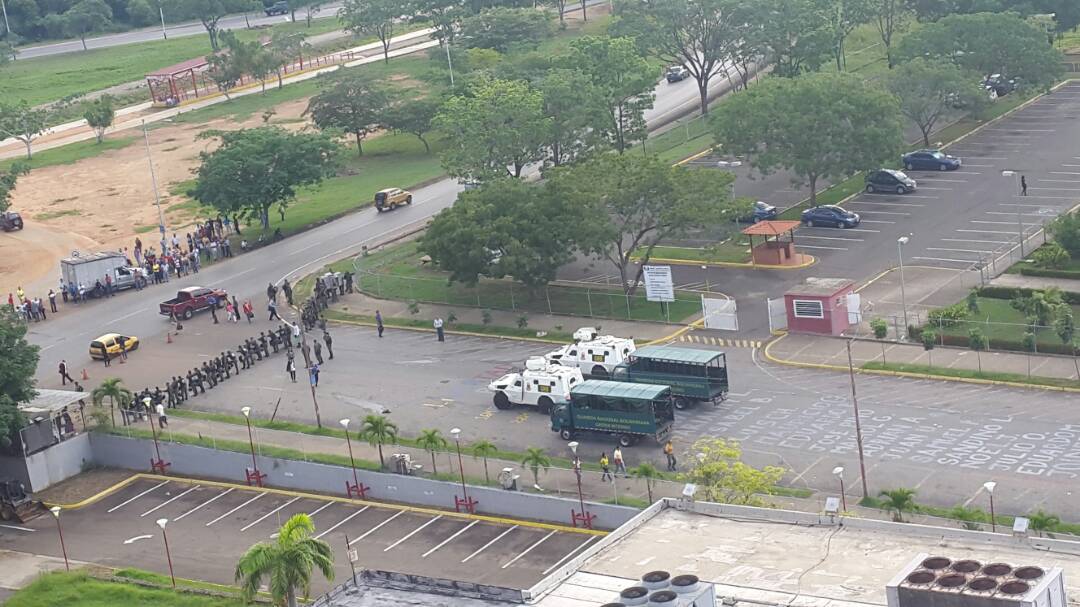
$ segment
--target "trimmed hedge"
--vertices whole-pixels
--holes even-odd
[[[1026,297],[1031,296],[1037,289],[990,286],[977,288],[977,293],[979,297],[1011,300],[1017,297],[1018,295]],[[1062,298],[1064,302],[1073,305],[1080,305],[1080,293],[1068,291],[1062,291]]]
[[[1004,350],[1020,352],[1028,352],[1021,341],[996,339],[988,339],[988,350]],[[1032,353],[1043,354],[1075,355],[1072,348],[1061,343],[1039,343],[1038,351]],[[938,333],[937,343],[946,345],[966,348],[970,346],[970,340],[968,336],[958,335],[945,335]]]
[[[1072,279],[1080,280],[1080,271],[1072,270],[1033,267],[1020,267],[1020,274],[1026,276]]]

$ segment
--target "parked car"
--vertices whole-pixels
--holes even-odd
[[[917,187],[917,182],[909,177],[901,171],[890,169],[880,169],[868,172],[865,178],[865,188],[867,192],[894,192],[898,194],[902,194],[914,192]]]
[[[278,1],[264,8],[265,16],[284,15],[290,13],[290,8],[287,2],[283,1]]]
[[[804,210],[801,216],[801,222],[809,227],[830,226],[840,228],[851,228],[857,226],[861,220],[859,215],[855,213],[838,206],[832,205],[823,205]]]
[[[22,230],[24,226],[21,216],[15,212],[4,212],[0,214],[0,229],[6,232],[18,230]]]
[[[110,333],[101,336],[90,342],[89,351],[90,357],[95,360],[103,360],[105,357],[112,358],[120,356],[123,351],[131,352],[137,350],[140,343],[138,337],[132,336],[126,336],[114,333]],[[122,349],[121,344],[122,341],[124,345]]]
[[[737,218],[738,223],[757,223],[761,221],[776,219],[779,213],[777,208],[762,201],[757,201],[753,203],[751,214]]]
[[[960,169],[962,163],[961,159],[944,153],[939,150],[925,150],[925,149],[908,153],[902,156],[902,161],[906,170],[936,170],[943,171]]]
[[[1008,78],[1000,74],[991,74],[984,79],[982,83],[983,87],[988,91],[991,99],[1007,95],[1015,90],[1019,87],[1019,82],[1017,78]]]
[[[391,210],[399,206],[410,204],[412,203],[412,194],[405,190],[398,188],[388,188],[380,191],[375,194],[374,202],[377,212]]]
[[[161,315],[178,318],[190,319],[195,312],[208,309],[212,306],[219,308],[223,307],[227,298],[227,294],[224,290],[201,287],[188,287],[178,291],[176,297],[160,304],[159,311]]]
[[[665,77],[668,83],[675,83],[686,79],[691,76],[688,69],[681,65],[675,65],[667,68],[665,75]]]

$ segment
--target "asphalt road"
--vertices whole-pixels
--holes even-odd
[[[105,48],[163,39],[160,23],[158,26],[86,39],[87,49]],[[218,23],[220,30],[245,28],[249,22],[252,27],[277,24],[290,21],[289,15],[277,15],[269,17],[259,12],[249,14],[247,21],[243,15],[233,15],[222,18]],[[81,41],[75,40],[42,45],[18,48],[18,60],[83,51]],[[185,37],[199,35],[207,36],[206,28],[198,21],[174,24],[168,23],[169,15],[166,9],[166,31],[169,38]],[[335,14],[341,6],[340,1],[322,6],[322,16]],[[297,11],[297,21],[304,19],[306,12],[302,9]]]
[[[42,347],[38,378],[52,379],[61,359],[78,364],[86,361],[88,342],[107,331],[136,335],[146,340],[165,339],[166,322],[158,313],[158,303],[172,297],[176,289],[197,285],[223,288],[240,299],[251,297],[261,311],[267,284],[289,278],[293,280],[331,261],[360,252],[363,245],[372,245],[395,233],[421,223],[454,202],[462,188],[457,182],[446,179],[413,191],[414,204],[381,215],[370,207],[289,238],[282,242],[205,268],[201,273],[138,292],[126,292],[106,301],[94,301],[79,307],[65,305],[60,314],[52,316],[48,322],[30,325],[29,340]],[[696,83],[687,80],[672,85],[662,82],[657,85],[655,107],[646,114],[650,125],[664,124],[693,109],[698,103]],[[715,89],[720,90],[728,85],[724,80],[714,79]]]

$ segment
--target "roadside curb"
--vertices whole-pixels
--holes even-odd
[[[922,379],[932,379],[980,385],[991,385],[1072,393],[1080,393],[1080,388],[1034,384],[1028,384],[1008,381],[958,377],[928,373],[920,373],[871,369],[855,367],[855,373]],[[834,371],[849,372],[849,367],[822,363],[813,363],[783,359],[777,357],[771,354],[770,350],[772,346],[786,337],[788,333],[783,333],[775,339],[771,340],[762,351],[767,360],[776,364],[804,368],[818,369]]]
[[[134,472],[131,476],[102,490],[86,499],[70,504],[62,504],[50,502],[43,502],[46,507],[50,507],[58,506],[64,509],[77,509],[85,507],[92,504],[138,480],[142,474]]]
[[[445,334],[487,338],[557,344],[565,344],[566,342],[559,340],[536,337],[515,336],[511,336],[464,331],[459,331],[451,329],[444,329]],[[376,323],[369,321],[327,318],[327,322],[334,323],[370,327],[376,327]],[[400,330],[406,330],[418,332],[435,333],[434,328],[390,325],[384,323],[384,327],[387,327]]]
[[[652,257],[648,260],[651,262],[658,262],[676,265],[719,267],[732,267],[756,270],[793,270],[804,269],[817,263],[817,259],[811,255],[803,254],[810,259],[810,261],[795,265],[777,265],[757,264],[749,262],[718,262],[700,261]],[[641,257],[632,257],[631,259],[641,261]]]

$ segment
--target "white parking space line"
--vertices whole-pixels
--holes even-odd
[[[363,508],[354,512],[345,518],[316,536],[315,539],[320,539],[356,516],[367,510],[371,506],[364,506]],[[405,511],[399,511],[399,515]]]
[[[1030,212],[1024,212],[1018,214],[1029,217],[1044,217],[1053,216],[1057,214],[1056,210],[1046,209],[1048,212],[1038,212],[1034,213]],[[1001,216],[1016,217],[1018,213],[1015,211],[1008,212],[994,211],[988,211],[983,214]],[[1045,209],[1045,207],[1034,205],[1025,205],[1028,206],[1035,206],[1041,209]]]
[[[224,514],[205,524],[205,526],[208,527],[227,517],[253,502],[267,495],[266,493],[259,493],[250,499],[230,510]]]
[[[1080,175],[1080,172],[1074,172],[1054,171],[1049,171],[1050,174],[1065,175]]]
[[[940,258],[932,257],[922,257],[917,256],[911,258],[914,259],[930,261],[936,261],[953,263],[970,264],[977,262],[979,260],[963,259]]]
[[[1050,191],[1067,191],[1080,192],[1080,188],[1060,187],[1029,187],[1029,190]]]
[[[4,524],[0,524],[0,528],[5,528],[25,532],[35,532],[35,529],[28,528],[12,525]]]
[[[518,528],[518,525],[514,525],[505,531],[465,558],[460,562],[464,563],[470,560],[507,535],[511,532]]]
[[[880,233],[880,230],[867,229],[857,228],[846,228],[842,231],[846,233],[848,232],[869,233]]]
[[[1080,167],[1080,164],[1062,164],[1063,167]]]
[[[927,247],[926,250],[931,251],[961,252],[970,253],[992,253],[993,251],[986,250],[964,249],[947,248]]]
[[[479,520],[474,520],[464,527],[437,545],[421,555],[421,558],[425,558],[450,542],[459,536],[478,523],[479,523]]]
[[[1006,244],[1013,244],[1013,241],[982,240],[970,239],[960,239],[942,238],[941,241],[951,242],[974,243]]]
[[[1030,208],[1034,208],[1041,209],[1048,208],[1048,204],[1043,204],[1037,205],[1033,204],[1011,203],[999,203],[999,206],[1009,206]],[[1015,212],[1006,214],[1014,215],[1015,217]]]
[[[1015,234],[1015,231],[1001,231],[985,230],[963,229],[957,229],[956,232],[967,233],[990,234]]]
[[[363,539],[376,531],[383,526],[405,513],[405,510],[401,510],[369,530],[360,536],[349,542],[349,546]]]
[[[845,241],[862,242],[864,239],[854,239],[834,237],[816,236],[803,234],[796,232],[797,236],[802,239],[806,239],[808,238],[815,239],[819,239],[841,241]]]
[[[885,196],[909,198],[924,199],[938,199],[938,196],[925,196],[913,194],[899,194],[891,193],[893,194],[880,193],[864,192],[863,195],[866,196]]]
[[[308,516],[314,516],[323,510],[334,504],[336,502],[330,501],[315,510],[315,511],[308,513]]]
[[[801,249],[829,250],[842,251],[847,251],[847,248],[838,247],[816,246],[807,245],[800,243],[796,246]]]
[[[1044,183],[1080,183],[1080,180],[1055,179],[1035,179],[1033,181]]]
[[[994,165],[972,164],[965,164],[964,167],[988,168],[992,168]],[[973,174],[982,174],[980,173],[970,173]]]
[[[989,221],[979,220],[972,220],[968,223],[978,224],[997,225],[1016,225],[1016,222]],[[1042,225],[1039,223],[1025,223],[1022,225],[1029,226],[1035,226]]]
[[[558,531],[553,529],[552,531],[509,561],[501,566],[502,569],[506,569],[518,560],[523,557],[535,548],[546,541]]]
[[[230,493],[234,490],[234,488],[230,488],[218,494],[177,517],[174,521],[178,521],[197,511],[205,506]]]
[[[1032,199],[1049,199],[1070,200],[1074,200],[1078,198],[1078,196],[1061,196],[1039,195],[1030,195],[1026,196],[1020,195],[1014,195],[1014,198],[1025,199],[1029,198]]]
[[[996,128],[986,128],[982,130],[985,132],[1029,132],[1048,133],[1057,132],[1052,129],[1017,129],[1009,127],[998,127]]]
[[[861,220],[861,223],[866,224],[894,224],[897,222],[892,221],[872,220]]]
[[[919,208],[927,206],[925,204],[915,203],[903,203],[880,201],[864,201],[855,200],[847,202],[848,205],[854,204],[880,206],[895,206]]]
[[[946,179],[926,177],[928,181],[932,181],[934,183],[968,183],[968,180],[962,180]],[[929,188],[920,188],[923,189],[931,189]]]
[[[199,488],[199,485],[195,485],[160,504],[148,510],[140,515],[140,517],[144,517],[167,505],[189,493]]]
[[[580,552],[589,544],[596,540],[600,536],[591,536],[568,553],[561,559],[551,566],[540,575],[547,576],[552,571],[562,565],[572,557]]]
[[[969,152],[964,155],[971,157],[978,158],[982,160],[1009,160],[1005,157],[1001,157],[985,156]],[[963,166],[972,166],[981,167],[994,166],[992,165],[979,165],[967,164]]]
[[[421,531],[428,526],[442,518],[442,514],[432,518],[384,549],[384,552],[387,552],[410,538]]]
[[[169,483],[171,481],[167,480],[158,484],[115,506],[106,511],[108,513],[112,513],[157,489]]]
[[[861,210],[859,214],[879,214],[883,215],[906,216],[911,216],[911,212],[892,212],[873,210]],[[871,203],[866,203],[864,204],[871,204]],[[873,205],[878,203],[872,203]]]
[[[270,511],[258,519],[240,529],[241,532],[245,531],[251,527],[256,525],[272,515],[280,511],[286,507],[302,498],[298,496],[293,498],[293,499]]]
[[[935,187],[919,186],[918,189],[922,191],[927,191],[925,190],[934,191],[952,191],[954,188],[939,188]],[[935,184],[939,180],[934,180]]]

